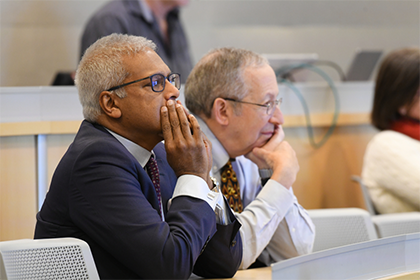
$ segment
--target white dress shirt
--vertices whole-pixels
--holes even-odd
[[[306,211],[298,202],[291,187],[289,190],[276,181],[269,179],[262,189],[257,165],[242,155],[231,163],[237,177],[244,209],[242,213],[234,213],[242,225],[240,232],[243,244],[243,257],[240,269],[246,269],[258,259],[267,265],[289,258],[309,253],[312,251],[315,234],[315,227]],[[213,164],[212,169],[212,175],[220,181],[220,169],[228,162],[229,157],[226,151],[202,119],[198,119],[201,129],[212,143]]]
[[[178,178],[172,198],[168,201],[168,208],[169,210],[171,201],[178,196],[188,196],[200,199],[205,200],[216,213],[216,221],[221,224],[227,224],[226,219],[227,215],[224,210],[225,206],[223,195],[219,192],[210,190],[205,180],[198,176],[192,175],[183,175]],[[133,142],[107,129],[136,159],[144,169],[153,152],[147,150]],[[160,204],[163,222],[164,218],[163,206]]]

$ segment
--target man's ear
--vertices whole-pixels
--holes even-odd
[[[121,117],[122,113],[118,105],[118,97],[114,94],[113,94],[108,91],[102,91],[99,98],[99,103],[104,113],[108,116],[116,119]]]
[[[222,125],[228,125],[229,123],[229,118],[231,111],[228,110],[228,106],[227,101],[221,98],[216,98],[213,104],[212,111],[212,117],[213,115],[215,121]]]

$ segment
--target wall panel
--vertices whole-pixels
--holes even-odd
[[[0,137],[0,241],[25,238],[33,238],[35,222],[36,206],[36,161],[35,136],[12,136],[10,137]]]

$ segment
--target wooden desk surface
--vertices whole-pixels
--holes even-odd
[[[262,268],[258,268],[242,270],[238,270],[236,274],[235,274],[233,278],[227,278],[225,279],[244,280],[263,280],[261,279],[267,280],[271,280],[272,278],[271,271],[271,267],[264,267]],[[195,279],[201,279],[199,278],[192,278]],[[222,279],[217,279],[220,280],[224,280]]]
[[[265,267],[263,268],[259,268],[243,270],[239,270],[234,276],[233,278],[228,278],[224,279],[243,280],[272,280],[271,267]],[[378,278],[378,280],[416,280],[420,279],[420,271],[413,271],[415,272],[410,272],[393,275],[381,278]],[[192,278],[195,279],[201,279],[199,278]],[[223,280],[222,278],[217,280]]]
[[[262,268],[258,268],[243,270],[239,270],[232,279],[241,280],[260,280],[262,279],[267,280],[272,280],[271,267],[264,267]]]

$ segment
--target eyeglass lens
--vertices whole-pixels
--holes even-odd
[[[275,101],[273,101],[268,104],[269,106],[267,108],[267,114],[270,115],[274,112],[276,107],[279,107],[279,109],[282,102],[282,98],[279,99]]]
[[[156,74],[151,76],[152,89],[157,92],[160,92],[164,90],[165,86],[166,79],[168,79],[169,82],[178,89],[180,89],[180,77],[178,74],[174,73],[166,77],[161,74]]]
[[[275,102],[271,101],[273,102],[271,102],[267,105],[269,105],[267,108],[267,114],[270,115],[274,112],[275,108],[275,104],[276,106]]]

